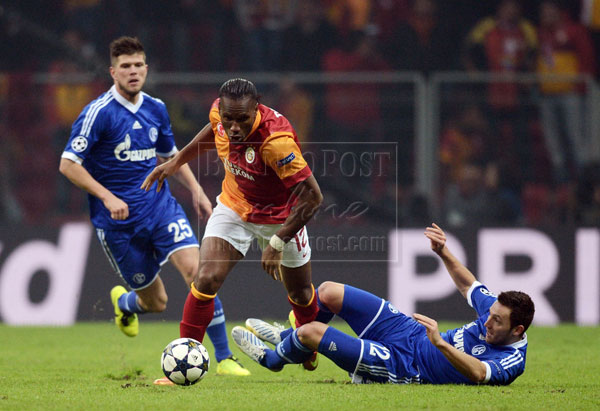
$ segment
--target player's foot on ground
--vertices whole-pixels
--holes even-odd
[[[303,368],[309,371],[314,371],[318,366],[318,356],[316,350],[311,357],[309,359],[302,363]],[[295,331],[296,327],[296,319],[293,310],[291,310],[288,316],[288,319],[291,325],[291,326]]]
[[[248,318],[245,323],[246,328],[250,331],[256,336],[262,340],[270,343],[276,345],[281,342],[281,338],[280,334],[285,328],[281,325],[277,323],[271,324],[256,318]]]
[[[237,326],[232,329],[232,338],[241,351],[243,352],[256,362],[264,366],[261,362],[265,356],[265,351],[270,349],[268,346],[251,332],[243,327]],[[273,371],[279,371],[282,369],[270,369]]]
[[[217,375],[236,376],[248,376],[251,374],[249,370],[244,367],[234,355],[219,362],[218,363],[216,373]]]
[[[166,377],[162,377],[162,378],[155,379],[153,383],[155,385],[166,386],[170,386],[175,385],[173,382]]]
[[[134,314],[126,316],[123,312],[119,307],[118,303],[119,297],[128,292],[125,288],[121,286],[116,286],[112,288],[110,293],[111,301],[114,307],[115,317],[115,322],[119,329],[126,335],[130,337],[134,337],[138,335],[139,329],[139,323],[137,315],[138,314]]]

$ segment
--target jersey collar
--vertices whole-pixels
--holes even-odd
[[[256,130],[261,122],[262,117],[260,112],[258,108],[257,107],[256,117],[250,132],[248,133],[248,137],[252,135]]]
[[[116,85],[114,85],[109,89],[114,98],[118,102],[128,110],[134,114],[138,111],[142,104],[144,99],[144,94],[140,91],[138,100],[136,104],[131,103],[118,93],[116,89]]]
[[[525,332],[522,339],[509,345],[511,347],[518,349],[523,347],[527,345],[527,335]]]

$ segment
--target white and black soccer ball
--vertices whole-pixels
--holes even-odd
[[[210,363],[210,359],[207,350],[199,341],[189,338],[180,338],[173,341],[166,346],[162,354],[161,361],[161,366],[165,376],[171,381],[176,384],[185,386],[194,384],[201,380],[208,372]]]

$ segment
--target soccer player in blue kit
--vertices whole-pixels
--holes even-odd
[[[350,374],[353,382],[457,384],[481,384],[508,385],[524,372],[527,346],[527,337],[525,332],[533,320],[534,304],[527,294],[517,291],[503,292],[496,297],[482,284],[478,282],[472,273],[453,256],[446,246],[446,238],[442,229],[434,224],[426,228],[425,235],[431,242],[431,249],[440,256],[457,288],[477,313],[478,319],[459,328],[440,333],[436,321],[421,314],[413,314],[412,318],[400,313],[391,303],[362,290],[350,286],[327,281],[318,288],[318,304],[322,314],[328,312],[330,320],[335,314],[347,322],[359,337],[353,337],[321,322],[311,322],[294,330],[276,326],[257,319],[247,319],[245,328],[236,326],[232,331],[233,339],[242,351],[260,364],[274,371],[280,371],[285,364],[302,362],[316,349]],[[273,351],[262,340],[276,344]]]
[[[137,336],[139,328],[138,314],[165,311],[168,296],[159,274],[161,266],[168,260],[175,266],[189,286],[198,270],[200,257],[198,241],[182,208],[171,194],[167,185],[159,193],[155,190],[143,191],[140,187],[145,178],[159,162],[163,162],[175,155],[177,151],[166,106],[162,101],[142,92],[148,70],[144,48],[137,38],[121,37],[110,43],[111,75],[115,83],[110,89],[85,107],[73,125],[70,138],[61,157],[60,170],[71,182],[88,193],[91,220],[103,248],[113,268],[131,288],[130,293],[122,286],[115,286],[110,293],[115,312],[115,323],[129,337]],[[207,332],[216,349],[217,374],[245,376],[250,374],[237,360],[229,349],[222,305],[217,297],[215,301],[214,317]],[[191,193],[195,210],[201,218],[212,214],[212,205],[188,165],[182,167],[175,176]],[[168,384],[168,380],[161,378],[155,384]]]

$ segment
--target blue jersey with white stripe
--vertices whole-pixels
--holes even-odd
[[[129,217],[125,220],[113,220],[101,201],[97,197],[89,195],[91,221],[97,228],[112,229],[128,227],[134,225],[152,212],[156,213],[163,209],[171,195],[166,180],[160,192],[156,193],[156,186],[147,192],[139,188],[145,178],[156,166],[156,156],[169,157],[177,152],[175,145],[169,117],[164,103],[141,92],[137,104],[133,104],[118,94],[114,85],[111,89],[86,106],[73,125],[70,137],[62,156],[83,165],[93,178],[126,203],[129,208]]]
[[[505,346],[490,344],[485,342],[486,330],[484,325],[489,315],[489,309],[498,298],[482,284],[476,281],[470,288],[467,297],[469,304],[476,310],[479,317],[474,321],[461,327],[442,333],[442,338],[459,350],[473,356],[483,362],[487,370],[486,378],[484,383],[502,385],[509,384],[524,372],[527,346],[527,336],[515,343]],[[421,378],[432,383],[457,383],[472,384],[472,382],[457,371],[436,347],[431,344],[425,334],[417,343],[417,353],[416,358]]]

